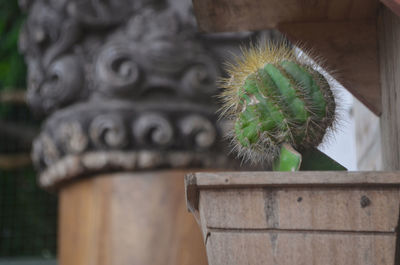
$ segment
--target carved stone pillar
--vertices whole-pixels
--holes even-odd
[[[216,81],[221,72],[221,57],[226,55],[226,48],[237,49],[237,43],[249,38],[251,34],[201,36],[197,33],[189,3],[182,1],[142,0],[95,1],[85,0],[23,0],[20,5],[28,11],[28,17],[20,38],[20,46],[28,65],[28,100],[34,112],[48,116],[40,134],[34,142],[33,159],[39,171],[39,182],[42,187],[60,190],[60,236],[59,256],[61,265],[98,264],[205,264],[202,242],[191,217],[185,216],[183,191],[175,185],[183,185],[183,173],[194,168],[233,168],[241,162],[228,157],[227,143],[223,141],[224,122],[219,122],[215,113],[218,107],[215,96],[217,92]]]

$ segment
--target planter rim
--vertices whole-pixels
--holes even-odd
[[[270,187],[298,187],[302,186],[307,187],[315,186],[324,187],[333,187],[341,186],[346,187],[375,186],[380,186],[391,187],[400,186],[400,171],[367,171],[363,172],[331,171],[310,171],[288,172],[260,171],[247,172],[202,172],[187,174],[185,177],[185,187],[186,201],[188,210],[196,215],[198,211],[199,195],[199,190],[204,189],[228,189],[247,188],[251,187],[255,188]]]

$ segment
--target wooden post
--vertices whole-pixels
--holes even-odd
[[[186,171],[178,170],[165,171],[142,173],[124,173],[106,174],[78,181],[63,187],[60,192],[59,239],[59,250],[58,254],[60,265],[112,265],[135,264],[170,265],[207,265],[204,246],[199,228],[193,217],[186,211],[183,178]]]
[[[400,17],[386,7],[381,7],[378,22],[379,58],[380,56],[380,76],[382,91],[382,105],[381,128],[383,165],[385,170],[400,170],[400,103],[399,99],[400,89]]]

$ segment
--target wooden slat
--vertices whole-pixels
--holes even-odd
[[[335,231],[351,231],[388,232],[395,233],[398,221],[400,196],[399,188],[324,188],[320,187],[312,188],[305,187],[301,188],[287,188],[223,189],[211,189],[201,190],[200,202],[201,224],[209,229],[213,228],[234,229],[274,229],[278,230]]]
[[[304,186],[350,186],[393,185],[400,186],[400,171],[390,172],[350,172],[328,171],[315,171],[285,172],[261,171],[259,172],[231,172],[209,173],[199,173],[187,175],[186,179],[195,178],[192,182],[187,180],[187,185],[195,185],[198,189],[209,188],[235,188],[240,187],[244,188],[251,187]]]
[[[26,91],[13,88],[11,91],[3,90],[5,91],[0,91],[0,103],[11,103],[26,104]]]
[[[32,162],[31,157],[29,153],[22,153],[20,154],[0,154],[0,169],[10,170],[17,169],[19,168],[28,166],[32,164]]]
[[[378,0],[337,0],[333,1],[329,0],[304,0],[300,1],[296,0],[270,0],[266,1],[252,0],[193,0],[194,9],[200,30],[207,32],[230,31],[255,30],[274,28],[280,23],[297,22],[343,21],[344,20],[358,20],[375,18],[379,4]]]
[[[209,258],[210,265],[268,265],[272,264],[277,265],[329,265],[333,264],[348,265],[390,265],[394,265],[395,242],[396,238],[394,234],[384,235],[342,234],[306,233],[301,232],[295,233],[272,233],[234,232],[230,231],[220,232],[211,231],[208,238],[207,245],[207,251]]]
[[[382,91],[382,104],[381,129],[383,165],[385,170],[400,170],[400,102],[399,98],[400,92],[400,17],[397,16],[387,8],[382,8],[378,21],[380,66]]]
[[[381,95],[378,56],[376,22],[375,18],[374,20],[369,20],[346,22],[329,22],[307,23],[286,23],[278,25],[278,29],[282,32],[295,44],[299,44],[309,56],[317,62],[322,58],[323,62],[322,67],[355,96],[378,116],[381,114]]]
[[[163,265],[207,265],[204,246],[198,226],[193,217],[185,209],[183,177],[186,172],[178,170],[141,173],[108,174],[77,181],[60,189],[59,242],[58,256],[60,265],[116,265],[120,264]]]

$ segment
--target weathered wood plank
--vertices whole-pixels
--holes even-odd
[[[382,8],[378,21],[380,66],[382,93],[382,107],[383,105],[381,120],[382,153],[383,163],[384,170],[400,170],[400,101],[399,101],[400,87],[400,17],[397,16],[387,8]]]
[[[201,225],[210,265],[261,264],[272,264],[283,265],[302,264],[329,265],[338,264],[345,265],[362,264],[381,265],[394,264],[396,249],[397,228],[399,223],[400,185],[400,172],[221,172],[219,173],[200,173],[187,175],[186,182],[187,199],[199,202],[197,206],[189,201],[190,208],[196,212]]]
[[[122,265],[126,264],[177,265],[207,265],[204,245],[199,228],[193,217],[185,209],[183,178],[185,171],[172,170],[165,171],[142,173],[120,173],[103,175],[78,181],[64,187],[60,190],[59,247],[58,256],[60,265]]]
[[[213,228],[236,229],[262,229],[295,230],[364,231],[387,232],[395,233],[398,221],[400,194],[400,188],[323,188],[319,187],[315,188],[294,188],[287,188],[220,189],[211,189],[201,190],[200,202],[201,222],[208,229]]]
[[[377,0],[338,0],[334,1],[328,0],[321,0],[317,1],[311,0],[271,0],[267,1],[251,0],[193,0],[194,9],[200,30],[207,32],[230,31],[255,30],[271,28],[275,28],[279,23],[298,22],[342,21],[347,20],[368,19],[375,18],[379,3]]]
[[[19,154],[0,154],[0,169],[10,170],[28,166],[32,164],[32,160],[30,154],[28,153],[21,153]]]
[[[342,186],[346,185],[361,186],[379,185],[377,186],[391,185],[400,186],[400,171],[388,172],[377,171],[375,172],[349,172],[327,171],[313,171],[287,172],[262,171],[258,172],[235,172],[199,173],[187,175],[187,178],[195,178],[195,181],[190,182],[198,188],[217,188],[254,187],[300,186]]]
[[[349,265],[390,265],[394,264],[395,242],[396,238],[394,234],[371,235],[361,234],[341,234],[290,232],[277,233],[259,232],[249,232],[245,231],[241,232],[227,231],[222,232],[210,231],[207,242],[207,250],[210,265],[268,265],[272,264],[277,265],[328,265],[332,264]]]
[[[26,104],[26,93],[25,89],[23,90],[21,90],[14,88],[13,87],[11,91],[0,91],[0,103],[11,103],[22,104]]]
[[[299,44],[305,52],[310,51],[308,55],[318,63],[321,57],[324,63],[321,66],[356,97],[377,115],[381,115],[381,97],[377,40],[376,19],[370,20],[344,22],[292,23],[285,23],[278,25],[278,29],[286,35],[292,43]]]
[[[200,173],[187,175],[185,181],[188,203],[191,210],[195,212],[202,228],[203,236],[207,249],[209,265],[262,264],[273,264],[282,265],[303,264],[328,265],[339,264],[343,265],[364,264],[385,265],[394,263],[396,248],[397,229],[399,221],[400,189],[400,172],[221,172],[217,173]]]

